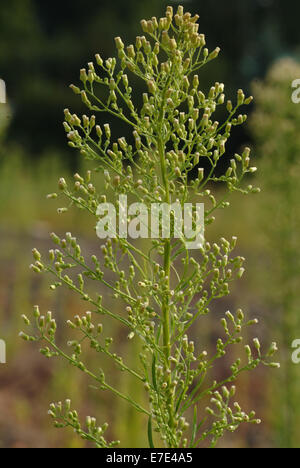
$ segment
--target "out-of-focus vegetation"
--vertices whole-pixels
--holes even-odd
[[[58,361],[47,363],[37,350],[23,344],[18,338],[21,313],[30,314],[32,304],[39,303],[52,310],[63,320],[82,311],[81,305],[68,292],[54,297],[46,284],[35,278],[28,269],[33,245],[45,252],[49,247],[48,233],[70,231],[82,238],[87,249],[97,246],[90,220],[74,209],[61,217],[56,214],[57,202],[46,199],[46,194],[55,191],[59,177],[68,174],[69,168],[85,170],[67,149],[61,124],[63,107],[70,107],[78,113],[83,112],[66,85],[76,79],[79,69],[95,51],[110,56],[114,36],[121,35],[128,43],[136,34],[135,25],[140,18],[161,14],[167,4],[176,3],[163,1],[141,2],[136,0],[90,1],[41,2],[36,0],[12,0],[0,6],[0,75],[7,83],[9,107],[0,105],[0,337],[7,342],[7,365],[0,365],[0,447],[78,447],[82,443],[71,433],[60,433],[52,428],[46,411],[53,398],[71,396],[76,407],[85,415],[99,411],[99,418],[111,421],[124,446],[144,445],[145,440],[136,440],[133,431],[134,421],[125,408],[88,388],[88,383],[75,370]],[[282,371],[256,374],[256,382],[243,380],[243,405],[247,408],[255,407],[263,422],[260,428],[244,432],[224,442],[225,446],[241,447],[300,446],[299,419],[300,406],[298,393],[300,367],[290,363],[291,343],[294,338],[300,338],[300,330],[297,288],[299,275],[298,250],[299,235],[298,212],[299,105],[292,104],[290,81],[300,77],[298,66],[279,61],[264,83],[255,85],[256,102],[251,127],[252,131],[247,134],[236,131],[233,145],[228,149],[228,158],[241,146],[252,142],[257,148],[257,160],[263,192],[252,201],[234,196],[231,217],[225,210],[222,218],[212,228],[212,232],[239,236],[239,252],[247,258],[247,277],[235,289],[230,303],[223,301],[219,312],[243,304],[250,315],[261,319],[260,338],[263,343],[276,338],[282,350]],[[300,3],[276,0],[211,1],[205,3],[195,0],[187,3],[190,11],[200,13],[200,30],[209,34],[210,47],[221,45],[222,53],[217,69],[213,65],[201,80],[205,89],[217,79],[232,84],[233,88],[247,86],[255,76],[262,79],[273,60],[287,53],[297,59],[300,49],[298,30]],[[212,321],[206,336],[207,342],[214,341],[216,322]],[[126,353],[127,337],[119,336],[120,346]],[[117,383],[125,390],[130,383],[125,380]],[[124,129],[112,128],[119,133]]]
[[[253,89],[256,102],[256,107],[251,120],[251,126],[260,159],[260,181],[264,192],[260,206],[257,212],[258,228],[263,231],[261,250],[261,257],[271,273],[265,267],[260,274],[260,293],[264,300],[268,311],[266,320],[281,345],[282,370],[276,383],[272,381],[273,391],[273,422],[277,428],[276,443],[284,447],[299,447],[300,443],[299,429],[300,425],[300,367],[291,361],[291,345],[293,340],[298,338],[300,327],[300,307],[299,286],[300,264],[299,242],[300,236],[299,182],[300,172],[300,107],[291,100],[291,84],[300,74],[300,64],[289,58],[282,58],[272,66],[263,82],[254,82]]]

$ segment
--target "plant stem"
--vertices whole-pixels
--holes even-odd
[[[163,345],[166,364],[166,369],[168,372],[168,377],[167,381],[168,387],[168,396],[167,403],[169,414],[169,423],[170,429],[174,428],[174,404],[171,387],[172,380],[171,376],[170,367],[171,343],[170,336],[170,316],[169,299],[170,281],[171,259],[171,243],[170,239],[165,239],[164,254],[164,269],[166,280],[166,293],[163,302],[162,312],[163,322]],[[161,169],[161,173],[166,195],[166,203],[170,204],[170,194],[166,168],[164,143],[162,136],[162,126],[160,126],[161,132],[158,141],[158,147]]]

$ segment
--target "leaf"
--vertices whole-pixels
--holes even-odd
[[[154,446],[152,434],[152,418],[150,415],[148,422],[148,438],[149,446],[151,449],[155,448]]]
[[[152,363],[152,382],[155,390],[157,391],[156,373],[156,357],[154,353]]]
[[[190,446],[191,447],[193,446],[195,442],[198,429],[197,424],[197,407],[195,404],[194,409],[194,414],[193,421],[192,434]]]

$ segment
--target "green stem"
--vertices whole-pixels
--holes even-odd
[[[169,297],[170,283],[171,261],[171,243],[170,239],[166,239],[164,249],[164,270],[166,278],[166,293],[163,302],[162,312],[163,328],[163,345],[166,364],[166,368],[168,371],[168,387],[169,391],[167,399],[167,405],[169,409],[169,424],[171,431],[174,427],[174,402],[171,387],[172,379],[170,371],[171,342],[170,337],[170,316]],[[160,125],[158,143],[158,149],[160,161],[162,181],[165,189],[166,199],[165,198],[166,203],[170,204],[170,197],[169,182],[167,177],[167,173],[165,155],[165,150],[163,136],[163,129],[162,129],[164,113],[164,96],[163,98],[162,107],[160,115]]]

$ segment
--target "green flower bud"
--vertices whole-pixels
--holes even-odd
[[[19,337],[25,341],[30,341],[30,337],[26,334],[24,332],[20,332],[19,335]]]
[[[266,355],[268,357],[272,357],[278,350],[277,344],[274,342],[273,342],[270,347]]]
[[[33,314],[35,318],[39,318],[40,316],[39,306],[35,305],[37,306],[34,306],[33,310]]]
[[[91,105],[91,103],[87,97],[87,95],[85,91],[81,91],[81,94],[82,102],[88,106],[89,108]]]
[[[36,273],[41,273],[41,270],[36,266],[32,264],[30,265],[30,269]]]
[[[169,45],[170,49],[174,51],[175,49],[176,51],[177,45],[176,41],[173,37],[171,40],[170,38]]]
[[[111,136],[111,132],[109,124],[105,124],[104,127],[105,134],[107,139],[110,140]]]
[[[256,351],[260,351],[260,343],[258,339],[259,338],[255,338],[253,339],[254,347],[258,350]]]
[[[237,101],[239,106],[243,104],[245,100],[245,96],[243,90],[239,89],[237,95]]]
[[[100,55],[101,54],[96,54],[95,56],[97,64],[102,67],[103,65],[103,60]]]
[[[140,22],[143,32],[147,32],[145,33],[149,32],[148,29],[148,24],[146,20],[144,19],[140,21]]]
[[[147,83],[148,89],[151,94],[155,94],[156,90],[156,87],[154,81],[150,80]]]
[[[209,55],[209,59],[212,60],[218,57],[219,54],[221,49],[218,47]]]
[[[50,193],[52,194],[48,194],[46,198],[49,199],[57,199],[58,197],[57,193]]]
[[[41,259],[41,255],[39,251],[38,251],[35,247],[32,251],[33,256],[36,261],[40,261]]]
[[[253,96],[250,96],[246,99],[245,99],[244,103],[245,105],[249,105],[253,100],[254,99]]]
[[[85,84],[87,82],[88,78],[86,71],[86,69],[84,68],[80,70],[80,80]]]
[[[116,37],[115,39],[115,43],[118,50],[123,49],[124,49],[124,44],[121,38],[120,37]]]
[[[27,317],[27,316],[23,314],[22,317],[23,320],[25,325],[29,326],[30,325],[30,321]]]
[[[181,6],[178,6],[177,14],[180,16],[183,16],[184,10],[183,6],[179,5]]]
[[[70,88],[76,95],[77,95],[81,93],[80,87],[79,89],[77,86],[76,86],[72,84],[71,83]]]
[[[64,190],[67,186],[67,184],[64,178],[60,178],[59,181],[58,185],[60,190]]]
[[[243,274],[244,274],[245,270],[244,268],[240,268],[240,269],[237,276],[239,279],[242,278]]]

